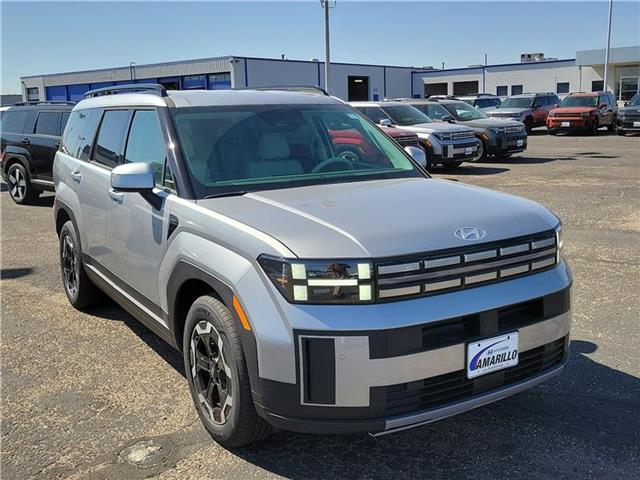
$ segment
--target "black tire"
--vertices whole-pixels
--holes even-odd
[[[616,119],[615,116],[612,120],[612,122],[607,126],[607,130],[612,133],[615,131],[616,131]]]
[[[33,203],[38,197],[40,193],[34,189],[27,171],[23,165],[19,162],[14,162],[7,168],[6,178],[9,194],[11,198],[16,204],[23,205],[27,205]]]
[[[526,117],[524,121],[526,133],[529,135],[531,134],[533,127],[533,118],[531,117]]]
[[[553,136],[557,135],[557,130],[553,129],[549,129],[549,127],[547,130],[549,135],[555,135]]]
[[[478,147],[478,151],[475,157],[474,157],[472,161],[475,162],[484,160],[487,157],[485,141],[479,138],[477,139]]]
[[[594,136],[598,135],[598,133],[599,125],[597,120],[594,120],[594,121],[591,127],[591,131],[590,133]]]
[[[198,298],[192,305],[187,315],[183,338],[183,354],[186,374],[193,401],[201,421],[214,440],[226,448],[241,447],[262,441],[272,433],[272,428],[264,419],[257,414],[252,398],[248,371],[239,334],[239,326],[225,305],[214,297],[207,295]],[[222,350],[218,349],[219,339],[222,343]],[[228,406],[228,396],[233,402]]]
[[[69,220],[63,226],[60,232],[59,239],[59,247],[60,265],[63,287],[71,305],[77,309],[82,310],[99,303],[104,297],[102,293],[99,289],[89,278],[86,273],[82,260],[82,255],[80,243],[73,222]]]
[[[621,128],[617,128],[616,130],[616,134],[619,136],[625,136],[625,131]]]

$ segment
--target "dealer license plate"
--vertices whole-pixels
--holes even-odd
[[[564,127],[570,127],[570,122],[568,121],[563,121],[562,123],[561,121],[561,126]]]
[[[519,141],[518,139],[516,143],[518,147],[520,147],[524,145],[524,140],[520,139]]]
[[[633,127],[640,127],[640,121],[634,121],[633,123]]]
[[[471,379],[488,373],[504,369],[518,364],[518,331],[499,336],[470,343],[467,346],[467,377]]]

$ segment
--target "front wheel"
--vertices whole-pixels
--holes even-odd
[[[478,148],[476,154],[473,158],[472,161],[474,162],[479,161],[485,158],[486,154],[486,150],[484,142],[482,139],[478,139],[477,144],[478,144]]]
[[[625,134],[624,129],[620,128],[617,128],[616,130],[616,134],[619,136],[624,136]]]
[[[599,134],[598,133],[599,125],[597,120],[594,120],[594,121],[591,128],[591,134],[595,136]]]
[[[529,135],[531,134],[533,127],[533,118],[529,117],[527,117],[524,121],[526,133]]]
[[[183,337],[183,353],[187,379],[193,400],[200,419],[211,436],[221,445],[228,448],[246,446],[260,441],[268,437],[272,430],[269,424],[257,414],[252,398],[248,371],[238,331],[238,325],[225,305],[211,295],[204,295],[195,301],[188,312]]]
[[[17,204],[23,205],[32,203],[40,194],[34,190],[29,178],[27,171],[23,165],[17,162],[10,165],[6,175],[8,189],[11,199]]]
[[[614,117],[612,121],[607,127],[607,130],[612,133],[615,131],[616,131],[616,120]]]

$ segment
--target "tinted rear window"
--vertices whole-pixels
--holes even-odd
[[[113,111],[105,111],[99,130],[94,157],[96,161],[107,166],[114,167],[121,162],[124,139],[126,130],[128,123],[130,112],[126,110],[115,110]]]
[[[60,128],[61,112],[40,112],[37,118],[34,133],[39,135],[60,136]]]
[[[23,133],[25,126],[26,121],[30,113],[30,110],[13,110],[9,109],[11,110],[6,111],[2,118],[2,125],[1,123],[2,132],[13,133]]]
[[[89,159],[92,144],[100,117],[100,110],[95,109],[70,112],[71,113],[65,129],[61,150],[66,154],[85,161]]]

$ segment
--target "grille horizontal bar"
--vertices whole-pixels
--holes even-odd
[[[416,255],[412,258],[404,257],[396,261],[390,260],[376,262],[378,297],[382,299],[395,298],[418,295],[430,295],[458,289],[473,287],[507,278],[535,273],[556,264],[557,250],[555,232],[549,231],[537,235],[452,250],[448,252]]]

